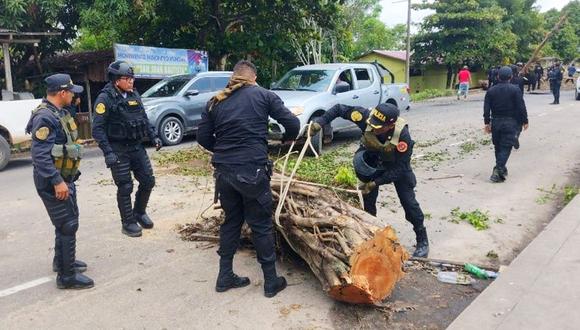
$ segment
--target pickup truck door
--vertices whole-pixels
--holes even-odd
[[[358,105],[366,108],[370,108],[375,107],[379,104],[380,100],[380,94],[381,82],[375,71],[367,67],[354,67],[355,89],[355,94],[358,98]]]
[[[353,73],[351,68],[344,70],[339,74],[337,79],[334,82],[332,88],[333,92],[337,81],[342,81],[346,82],[351,86],[351,90],[343,93],[333,94],[334,101],[332,105],[338,104],[342,104],[354,106],[360,106],[360,97],[355,89],[355,83]],[[355,125],[351,122],[340,118],[336,118],[332,123],[333,129],[338,129],[352,126]]]

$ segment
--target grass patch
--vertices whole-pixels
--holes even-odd
[[[419,142],[416,142],[414,146],[420,148],[425,148],[433,146],[438,144],[444,140],[444,138],[438,138],[436,139]]]
[[[541,192],[541,196],[536,199],[536,203],[540,205],[543,205],[557,198],[557,189],[555,184],[553,184],[551,188],[547,189],[541,188],[537,188],[537,190]]]
[[[476,143],[469,141],[462,144],[461,143],[460,149],[460,153],[463,154],[467,154],[477,149],[477,147]]]
[[[572,201],[575,196],[580,192],[580,188],[574,185],[574,186],[567,185],[565,186],[564,187],[564,194],[563,201],[564,205],[566,205],[571,201]]]
[[[208,176],[212,174],[213,170],[210,161],[210,155],[198,146],[192,148],[179,150],[174,152],[161,152],[157,154],[154,159],[159,166],[170,169],[171,173],[174,174],[190,176]]]
[[[497,253],[493,250],[490,250],[486,255],[487,258],[494,259],[498,259],[499,257]]]
[[[342,148],[338,148],[328,152],[323,153],[319,158],[309,157],[304,157],[296,173],[296,177],[301,180],[328,185],[338,186],[345,188],[354,188],[358,182],[352,165],[352,152]],[[298,157],[294,154],[290,156],[285,173],[288,174],[294,166]],[[281,171],[285,161],[281,159],[276,162],[276,170]]]
[[[490,138],[484,138],[478,141],[479,143],[480,144],[484,146],[491,145],[491,141],[492,142]]]
[[[457,207],[451,210],[451,217],[450,221],[454,223],[467,222],[472,225],[475,229],[479,231],[488,229],[489,227],[490,216],[488,211],[484,212],[478,209],[471,211],[467,212],[461,211],[460,207]]]
[[[415,102],[434,98],[454,95],[455,91],[451,90],[431,89],[427,89],[420,92],[411,94],[410,97],[412,102]]]

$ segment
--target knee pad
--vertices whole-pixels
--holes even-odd
[[[79,219],[75,218],[67,221],[62,225],[61,230],[62,235],[71,236],[75,234],[77,232],[79,224],[78,225],[78,220]]]
[[[140,183],[140,186],[145,190],[151,190],[154,188],[155,184],[155,177],[153,176],[151,176],[147,178],[147,179]]]
[[[133,183],[131,182],[127,182],[123,183],[120,183],[118,186],[118,194],[121,195],[131,195],[131,194],[133,190]]]

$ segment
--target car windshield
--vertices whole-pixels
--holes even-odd
[[[192,76],[178,76],[174,77],[171,77],[164,79],[156,84],[150,88],[144,93],[143,92],[142,97],[164,97],[175,96],[183,87],[186,84],[191,80]]]
[[[319,92],[327,90],[330,84],[332,78],[336,70],[291,70],[271,88],[274,90],[289,90],[308,91]]]

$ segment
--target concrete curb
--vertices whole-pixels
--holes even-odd
[[[580,272],[580,220],[580,197],[577,196],[563,209],[541,233],[534,239],[499,277],[457,317],[448,329],[466,329],[470,328],[489,329],[577,329],[580,322],[580,314],[576,311],[580,303],[580,282],[577,277]]]

